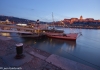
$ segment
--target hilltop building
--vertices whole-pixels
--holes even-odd
[[[81,20],[83,20],[83,16],[81,14],[80,19]]]

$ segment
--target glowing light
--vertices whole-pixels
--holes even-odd
[[[17,24],[15,25],[23,26],[27,26],[27,24]]]
[[[50,39],[50,42],[52,42],[52,39]]]
[[[34,27],[33,25],[32,27]]]
[[[45,31],[42,32],[45,33]]]
[[[36,42],[33,43],[36,44]]]

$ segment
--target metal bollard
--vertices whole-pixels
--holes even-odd
[[[17,53],[15,58],[19,59],[23,57],[23,43],[20,43],[16,44],[16,53]]]

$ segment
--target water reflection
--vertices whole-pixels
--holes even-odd
[[[53,44],[55,44],[55,48],[58,44],[60,47],[60,52],[65,51],[66,52],[70,52],[74,50],[76,46],[76,42],[74,41],[63,40],[57,39],[52,39]]]
[[[43,37],[39,38],[23,38],[25,39],[24,42],[25,43],[29,44],[30,42],[30,45],[37,48],[42,50],[51,52],[52,53],[59,53],[66,52],[70,52],[74,51],[74,50],[76,46],[76,42],[74,41],[63,40],[51,38]]]
[[[1,36],[5,36],[9,38],[11,38],[11,37],[10,33],[0,33]]]
[[[46,50],[52,50],[53,53],[53,50],[59,52],[65,51],[66,52],[70,52],[74,50],[76,46],[76,42],[74,41],[63,40],[51,38],[45,37],[41,37],[39,38],[20,38],[25,40],[22,40],[23,42],[28,44],[29,45],[36,47],[39,47],[41,50],[41,48]],[[8,36],[10,39],[12,35],[16,36],[14,35],[18,36],[14,33],[9,34],[11,33],[1,33],[2,36]],[[16,38],[15,36],[14,38]],[[18,38],[17,37],[17,39],[18,39]],[[49,48],[50,49],[48,49],[48,48]]]

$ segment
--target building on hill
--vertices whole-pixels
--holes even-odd
[[[81,20],[83,20],[83,16],[81,14],[80,19]]]
[[[87,18],[84,20],[89,21],[94,21],[94,19],[92,18]]]
[[[1,24],[13,24],[7,19],[4,21],[0,21]]]
[[[66,23],[70,23],[71,19],[64,19],[63,22]]]

